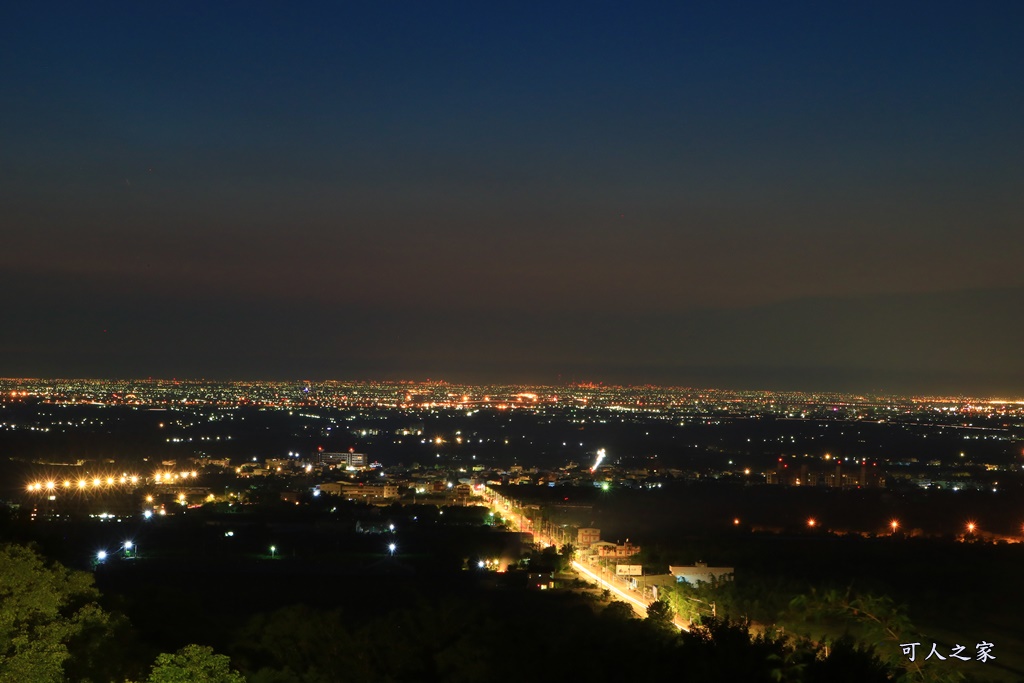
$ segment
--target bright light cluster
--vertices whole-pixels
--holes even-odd
[[[186,471],[176,472],[169,471],[165,472],[156,472],[154,476],[155,483],[160,484],[166,484],[188,479],[194,479],[198,476],[196,471]]]
[[[121,473],[120,475],[109,474],[102,476],[97,475],[75,479],[64,479],[60,480],[52,479],[36,481],[26,484],[26,490],[30,493],[55,493],[59,491],[75,491],[86,492],[112,489],[118,487],[136,487],[142,483],[146,483],[143,478],[136,474]],[[168,484],[197,479],[198,473],[194,471],[184,471],[178,472],[167,471],[154,473],[152,480],[155,484]]]
[[[110,475],[87,478],[55,480],[36,481],[28,484],[25,489],[31,493],[41,492],[52,493],[59,491],[85,491],[101,489],[108,489],[116,487],[137,486],[140,482],[140,476],[124,473],[117,476]]]

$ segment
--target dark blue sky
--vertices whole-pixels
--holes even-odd
[[[0,272],[10,324],[0,346],[0,375],[410,378],[553,381],[566,378],[733,386],[1024,394],[1024,278],[1019,264],[1024,252],[1024,7],[1018,3],[707,3],[702,7],[625,3],[450,4],[380,2],[285,7],[282,3],[30,4],[0,10]]]

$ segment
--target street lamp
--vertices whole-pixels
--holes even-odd
[[[131,540],[128,540],[123,543],[123,548],[125,552],[126,557],[131,553],[137,558],[137,548]],[[132,552],[134,548],[135,552],[133,553]]]
[[[890,522],[890,527],[893,533],[895,533],[899,527],[899,522],[895,519]]]
[[[107,557],[107,552],[103,550],[102,550],[97,553],[97,560],[101,562],[105,560]]]
[[[389,554],[393,556],[397,548],[396,543],[392,543],[388,545]]]
[[[272,545],[270,548],[271,557],[273,558],[275,557],[276,549],[277,551],[276,546]]]

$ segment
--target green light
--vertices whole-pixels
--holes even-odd
[[[607,482],[603,482],[600,488],[604,491],[608,491],[610,488],[610,484]]]

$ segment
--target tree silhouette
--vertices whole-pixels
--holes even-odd
[[[667,601],[657,600],[648,606],[645,622],[659,630],[669,632],[674,632],[675,628],[673,621],[674,613],[671,607]]]
[[[230,661],[227,656],[214,654],[212,648],[193,644],[185,647],[172,654],[163,653],[157,657],[146,683],[245,683],[245,678],[239,673],[230,669]]]
[[[632,620],[636,618],[635,613],[631,606],[624,602],[616,600],[612,602],[602,610],[601,614],[602,618],[614,620]]]
[[[0,548],[0,683],[64,681],[69,675],[79,681],[110,677],[110,663],[96,655],[112,643],[114,630],[120,620],[112,617],[98,606],[99,593],[94,586],[92,576],[83,572],[70,570],[58,564],[47,566],[42,558],[29,548],[7,544]]]

